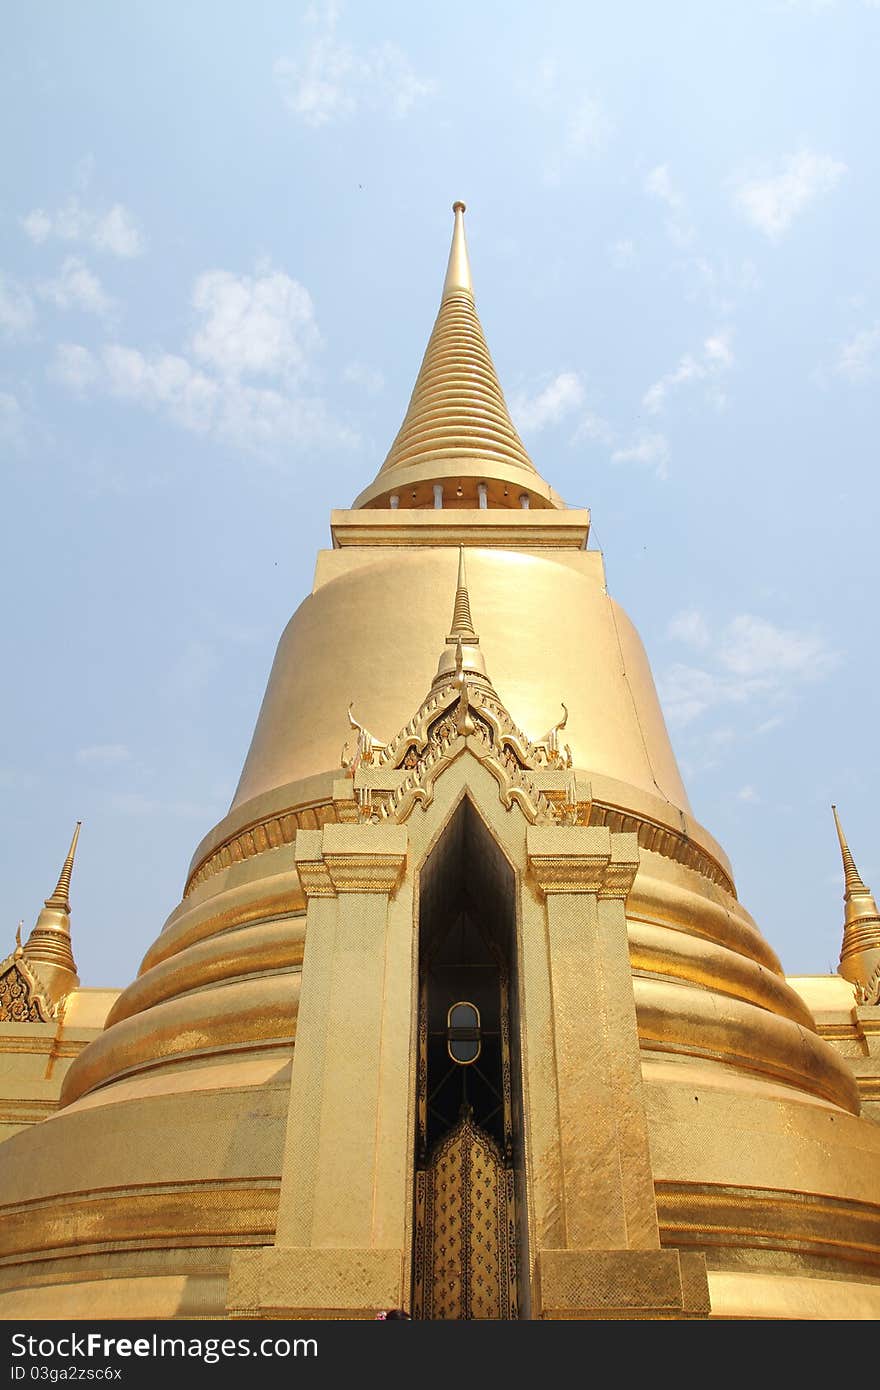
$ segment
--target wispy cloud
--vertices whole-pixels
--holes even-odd
[[[528,101],[539,110],[545,123],[541,172],[544,182],[550,186],[558,186],[571,170],[605,149],[613,128],[613,122],[604,102],[596,91],[587,89],[582,72],[575,75],[554,57],[544,57],[530,74],[526,96]]]
[[[165,800],[149,797],[138,791],[113,793],[109,799],[109,807],[114,814],[129,817],[153,817],[164,816],[202,821],[209,824],[216,814],[218,806],[206,803],[203,804],[180,800]]]
[[[76,762],[82,765],[97,765],[110,766],[131,761],[131,753],[126,745],[116,743],[114,744],[101,744],[91,745],[78,749],[75,755]]]
[[[854,383],[871,380],[880,376],[880,322],[869,328],[858,331],[841,349],[833,371]]]
[[[26,336],[34,326],[35,314],[33,301],[29,293],[21,284],[0,272],[0,330],[6,337],[14,339]]]
[[[698,649],[705,649],[710,644],[710,633],[708,624],[703,614],[696,610],[692,609],[680,612],[671,619],[667,627],[667,637]]]
[[[610,243],[608,249],[609,259],[613,268],[621,271],[632,268],[637,262],[636,244],[632,238],[623,238]]]
[[[362,389],[368,396],[376,396],[383,390],[385,382],[381,371],[364,363],[355,361],[347,365],[343,371],[343,380]]]
[[[79,309],[105,320],[111,317],[117,307],[114,300],[105,292],[99,279],[79,257],[71,256],[66,258],[55,278],[41,282],[37,290],[40,297],[63,310]]]
[[[33,210],[20,220],[25,232],[34,243],[41,244],[51,239],[88,244],[96,250],[124,259],[136,258],[145,251],[144,237],[129,210],[122,203],[116,203],[105,211],[87,207],[74,194],[62,207],[51,213],[39,208]]]
[[[389,39],[360,52],[339,36],[339,7],[332,3],[307,10],[304,23],[311,36],[302,58],[281,57],[275,63],[274,72],[284,104],[306,124],[315,128],[349,119],[362,110],[373,110],[399,118],[405,116],[417,103],[433,94],[437,85],[435,80],[418,75],[405,52]]]
[[[25,442],[25,420],[24,413],[19,402],[13,393],[0,390],[0,441],[4,446],[17,452],[23,449]]]
[[[695,234],[684,197],[673,181],[667,164],[661,164],[652,169],[646,177],[644,185],[646,192],[661,203],[666,208],[665,228],[670,238],[677,246],[684,247],[688,246],[693,242]]]
[[[778,241],[784,236],[796,218],[821,197],[833,191],[847,171],[847,165],[810,149],[803,149],[787,158],[778,172],[754,177],[743,177],[733,183],[733,200],[742,215],[771,241]]]
[[[705,339],[699,355],[685,354],[674,369],[652,385],[643,398],[643,406],[649,414],[658,414],[663,410],[670,394],[680,388],[702,382],[709,387],[710,398],[716,406],[723,406],[725,399],[719,384],[721,376],[731,368],[734,360],[730,345],[730,334],[725,331],[719,331]]]
[[[320,394],[302,389],[320,342],[312,301],[304,287],[283,273],[264,266],[255,276],[237,276],[225,271],[209,271],[196,280],[192,301],[198,320],[185,354],[148,351],[113,341],[94,351],[78,343],[60,344],[49,374],[80,397],[96,392],[133,402],[164,415],[183,428],[251,451],[266,452],[282,444],[301,447],[324,443],[352,444],[354,434],[334,420]]]
[[[584,386],[578,374],[571,371],[563,371],[554,376],[543,388],[533,395],[520,393],[511,399],[511,413],[518,427],[525,433],[537,433],[549,426],[558,424],[580,406],[584,399]]]
[[[658,479],[665,480],[668,476],[668,466],[670,458],[670,448],[666,436],[659,432],[640,431],[633,442],[617,449],[612,454],[612,461],[616,463],[633,463],[650,469]]]
[[[798,686],[824,678],[835,668],[840,658],[819,634],[780,627],[767,620],[750,614],[737,615],[715,634],[699,610],[688,610],[672,618],[667,635],[705,652],[702,666],[676,662],[669,666],[661,678],[660,693],[670,724],[681,727],[718,708],[760,702],[775,704],[788,699]],[[764,720],[764,728],[774,727],[772,722]]]

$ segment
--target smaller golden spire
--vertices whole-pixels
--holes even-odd
[[[452,643],[459,639],[471,645],[479,645],[479,638],[475,633],[471,616],[463,547],[459,547],[459,557],[457,586],[451,627],[446,643]]]
[[[15,944],[14,957],[17,959],[23,955],[22,938],[23,918],[17,925],[15,936]]]
[[[453,679],[477,678],[488,685],[489,681],[484,658],[479,648],[479,640],[472,621],[465,566],[464,551],[460,546],[459,551],[457,584],[451,625],[433,684],[437,684]]]
[[[463,216],[467,206],[461,201],[457,201],[453,204],[454,220],[454,229],[447,270],[442,293],[441,302],[452,295],[464,293],[473,297],[473,287],[465,234]]]
[[[45,901],[36,923],[21,952],[25,958],[54,968],[64,982],[71,976],[73,983],[78,983],[75,960],[72,951],[70,932],[70,906],[69,897],[71,877],[81,824],[77,821],[71,844],[54,891]]]
[[[63,866],[54,892],[45,902],[46,908],[56,908],[66,913],[70,912],[69,894],[71,877],[77,845],[81,827],[81,822],[77,821],[68,853]]]
[[[844,903],[845,909],[843,942],[838,972],[853,983],[866,985],[880,964],[880,911],[873,895],[860,876],[842,828],[836,805],[831,805],[833,813],[843,862],[845,881]]]

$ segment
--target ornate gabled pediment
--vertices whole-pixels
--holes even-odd
[[[26,1023],[51,1022],[55,1012],[35,976],[24,960],[16,953],[0,963],[0,1023]]]
[[[429,806],[438,777],[467,750],[488,768],[498,784],[500,799],[507,808],[517,803],[530,823],[586,823],[589,817],[589,797],[576,789],[570,749],[561,750],[558,736],[568,717],[563,704],[563,718],[540,741],[534,742],[519,728],[488,680],[470,679],[462,668],[460,650],[454,679],[433,688],[412,718],[388,744],[382,744],[349,714],[350,723],[359,732],[355,753],[344,750],[342,764],[353,779],[350,819],[405,822],[415,805]]]

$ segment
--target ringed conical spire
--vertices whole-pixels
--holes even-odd
[[[880,963],[880,914],[875,898],[860,876],[844,834],[836,806],[831,805],[843,862],[845,881],[844,903],[845,909],[843,942],[838,972],[850,981],[866,984]]]
[[[50,966],[54,966],[76,978],[76,966],[72,950],[70,931],[70,905],[69,898],[71,878],[81,824],[77,821],[70,847],[53,893],[46,900],[35,925],[23,948],[24,958]]]
[[[71,877],[82,822],[78,821],[75,827],[70,847],[62,868],[56,887],[49,899],[45,900],[45,907],[57,908],[66,913],[70,912],[69,894]]]
[[[460,676],[476,678],[485,683],[489,682],[485,661],[479,646],[479,639],[472,621],[465,565],[464,550],[459,547],[457,583],[451,625],[433,684],[438,684],[452,678],[457,672]]]
[[[453,205],[455,225],[440,305],[405,418],[374,483],[357,499],[356,506],[445,507],[511,507],[563,505],[537,472],[512,422],[474,303],[473,287],[464,226],[465,203],[458,201]]]
[[[459,547],[459,560],[457,586],[450,632],[446,639],[448,643],[454,643],[459,640],[475,645],[479,645],[479,638],[476,634],[472,622],[466,576],[464,553],[463,547]]]

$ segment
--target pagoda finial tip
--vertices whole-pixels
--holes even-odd
[[[457,200],[452,204],[452,209],[454,213],[460,212],[463,213],[466,211],[466,204],[461,200]]]
[[[443,293],[443,300],[449,295],[465,293],[472,296],[473,289],[462,215],[465,210],[465,203],[459,200],[453,204],[455,219],[452,242]]]

